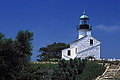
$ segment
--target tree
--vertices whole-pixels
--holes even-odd
[[[19,31],[14,41],[15,49],[16,52],[23,61],[24,59],[25,65],[27,61],[28,62],[31,58],[32,52],[31,52],[33,48],[31,41],[33,40],[33,33],[34,35],[33,31],[31,32],[27,31],[29,30],[24,31],[26,30],[21,31],[23,30]]]
[[[16,36],[15,40],[12,40],[12,38],[8,38],[8,39],[3,36],[6,36],[2,33],[0,33],[0,72],[1,70],[0,76],[0,80],[14,80],[12,79],[18,80],[17,78],[19,77],[22,71],[25,71],[23,70],[27,67],[25,66],[28,66],[30,58],[32,54],[31,52],[32,48],[33,48],[31,44],[31,40],[33,40],[32,35],[33,37],[33,32],[29,32],[28,30],[24,31],[19,31],[17,36]]]
[[[21,78],[25,77],[26,76],[28,72],[24,71],[27,70],[29,68],[30,64],[29,63],[31,58],[32,52],[31,52],[33,48],[31,40],[32,42],[33,38],[33,33],[34,35],[33,31],[31,32],[30,33],[27,29],[25,32],[25,30],[21,31],[23,30],[20,30],[17,35],[14,41],[14,44],[15,48],[14,49],[15,53],[18,58],[17,64],[18,63],[19,63],[17,67],[18,69],[19,67],[19,73],[16,78],[17,78],[17,80],[19,80],[20,79],[21,80],[21,79],[23,80],[25,80]],[[24,72],[24,74],[26,75],[22,76]]]
[[[69,48],[71,46],[68,44],[62,43],[58,43],[54,42],[53,44],[46,46],[48,47],[43,47],[38,50],[38,52],[42,53],[36,56],[40,58],[36,60],[39,60],[37,61],[42,60],[48,60],[54,58],[61,59],[62,51],[60,51],[66,48]]]
[[[0,33],[0,69],[1,73],[0,74],[0,80],[12,80],[13,78],[13,73],[14,75],[13,71],[14,73],[14,68],[17,63],[14,62],[16,61],[15,58],[14,52],[13,48],[14,50],[13,42],[11,38],[8,38],[8,39],[4,37],[6,35],[2,33]]]

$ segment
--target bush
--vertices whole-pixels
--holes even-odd
[[[102,66],[103,65],[96,63],[98,62],[87,62],[83,71],[82,74],[78,75],[77,74],[76,80],[96,80],[94,79],[100,75],[102,75],[102,74],[105,70],[106,68]]]
[[[44,69],[48,68],[51,69],[55,68],[55,66],[59,65],[57,64],[47,63],[43,64],[35,63],[31,63],[31,66],[39,69]]]
[[[62,59],[52,58],[54,59],[49,59],[49,61],[54,62],[58,62]]]
[[[30,63],[31,66],[30,67],[26,67],[28,68],[23,72],[22,73],[20,76],[20,79],[16,79],[19,80],[35,80],[33,79],[38,80],[48,80],[52,77],[50,75],[53,70],[54,67],[55,69],[55,66],[59,65],[57,64],[47,63],[43,64],[35,63]]]
[[[67,61],[63,59],[64,60],[62,60],[58,63],[58,67],[55,68],[51,76],[52,76],[52,80],[75,80],[76,76],[76,75],[81,74],[85,66],[85,63],[88,61],[86,59],[82,60],[79,58],[78,58],[73,59],[75,60],[71,59]]]
[[[119,63],[119,61],[117,59],[114,64],[114,65],[118,65]]]

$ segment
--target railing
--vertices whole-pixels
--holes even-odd
[[[98,80],[106,74],[109,69],[110,65],[109,67],[108,65],[105,71],[102,75],[97,77],[95,80]]]
[[[113,79],[114,80],[115,75],[118,73],[118,71],[120,70],[120,66],[119,65],[115,67],[115,69],[110,69],[110,66],[107,66],[107,68],[106,69],[105,72],[101,76],[99,76],[95,80],[102,80],[102,79],[105,79],[105,80],[109,78],[109,79]],[[105,77],[106,74],[107,74],[108,70],[118,70],[113,75],[112,77]],[[106,78],[106,79],[105,78]]]
[[[76,26],[77,30],[82,29],[80,26],[81,25],[78,25]],[[87,25],[88,26],[88,29],[92,30],[92,25]],[[83,25],[83,26],[87,26],[85,25]],[[83,27],[83,29],[84,29],[84,28]]]

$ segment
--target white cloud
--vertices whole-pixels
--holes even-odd
[[[96,29],[103,30],[108,32],[112,32],[120,30],[120,26],[107,26],[102,24],[100,25],[95,26]]]

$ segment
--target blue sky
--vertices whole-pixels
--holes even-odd
[[[85,7],[86,15],[88,15],[90,19],[90,24],[93,26],[92,35],[96,38],[102,42],[101,47],[101,57],[106,58],[120,58],[120,4],[120,0],[0,0],[0,32],[2,32],[6,35],[7,39],[8,37],[12,37],[14,39],[17,34],[19,29],[24,30],[29,29],[29,31],[34,31],[34,35],[33,46],[34,46],[33,53],[31,60],[32,61],[36,61],[36,55],[40,54],[36,51],[38,51],[40,47],[44,47],[55,42],[59,42],[70,43],[77,39],[78,33],[76,29],[76,24],[77,26],[79,22],[79,18],[82,14],[84,10],[84,5]]]

